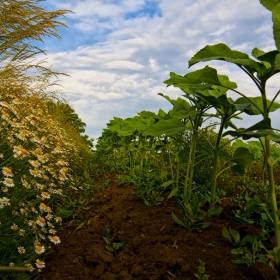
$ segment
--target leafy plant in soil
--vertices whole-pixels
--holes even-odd
[[[205,262],[202,262],[200,259],[199,261],[199,265],[198,270],[199,274],[194,274],[197,279],[202,280],[207,280],[209,277],[209,275],[203,273],[205,273]]]
[[[217,216],[221,213],[222,209],[223,208],[209,209],[207,212],[201,209],[205,204],[207,200],[201,194],[195,193],[192,197],[190,202],[188,203],[189,202],[183,200],[179,200],[178,204],[180,211],[184,218],[182,222],[172,211],[172,216],[175,222],[180,225],[188,229],[193,229],[200,230],[205,228],[209,226],[211,222],[206,222],[200,223],[204,218],[212,216]]]
[[[261,251],[266,250],[266,249],[260,240],[256,237],[254,237],[252,241],[250,236],[247,241],[246,243],[248,242],[252,244],[252,247],[250,251],[246,246],[242,246],[242,244],[241,243],[241,247],[234,249],[230,252],[233,254],[244,254],[241,259],[230,261],[236,264],[247,264],[248,267],[253,265],[257,262],[262,262],[266,263],[268,260],[265,254],[261,253]]]
[[[105,236],[103,238],[106,244],[105,248],[110,252],[113,253],[118,250],[124,245],[124,243],[120,243],[114,242],[113,241],[116,235],[115,234],[111,236],[110,235],[110,229],[106,227],[105,230]]]

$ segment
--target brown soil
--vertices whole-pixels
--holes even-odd
[[[39,280],[90,279],[113,280],[145,279],[149,280],[172,279],[198,279],[193,275],[198,272],[199,260],[206,262],[205,269],[210,279],[255,279],[278,279],[275,271],[267,264],[258,262],[254,267],[232,264],[231,260],[239,257],[231,253],[233,247],[227,239],[223,237],[221,232],[223,227],[231,228],[239,232],[242,238],[249,234],[256,235],[260,234],[260,230],[251,225],[243,224],[234,220],[232,211],[237,206],[228,200],[223,200],[223,213],[218,217],[209,218],[212,224],[201,232],[186,229],[176,224],[171,216],[172,211],[181,218],[176,201],[166,200],[160,205],[148,208],[141,200],[136,200],[132,193],[131,187],[118,187],[114,178],[109,185],[101,192],[96,195],[96,202],[91,210],[78,213],[87,221],[94,219],[91,224],[75,231],[79,223],[68,226],[69,222],[65,224],[65,229],[58,234],[62,240],[61,244],[53,247],[46,260],[46,267],[41,274],[33,278]],[[106,226],[116,235],[114,242],[123,242],[124,246],[113,254],[106,250],[103,238]],[[266,246],[273,248],[272,243],[268,241]]]

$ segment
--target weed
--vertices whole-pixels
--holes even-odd
[[[111,236],[110,237],[110,232],[109,228],[106,227],[105,230],[105,236],[103,238],[106,244],[105,248],[110,252],[113,253],[118,250],[120,250],[118,249],[124,245],[124,243],[119,243],[113,242],[114,237],[115,239],[115,234]]]
[[[199,265],[198,270],[199,274],[194,274],[197,279],[201,280],[205,280],[209,278],[209,275],[203,273],[205,273],[205,262],[202,262],[200,259],[199,261]]]

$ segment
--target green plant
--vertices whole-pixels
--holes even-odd
[[[234,249],[230,252],[233,254],[244,254],[241,259],[236,260],[232,260],[233,263],[238,264],[247,264],[247,266],[251,266],[253,265],[258,261],[263,262],[267,262],[267,258],[266,258],[265,254],[261,253],[264,251],[267,251],[263,244],[262,244],[261,240],[265,239],[265,235],[267,234],[267,231],[263,230],[262,234],[258,237],[250,235],[246,236],[245,237],[241,239],[240,234],[237,232],[231,229],[228,230],[225,226],[222,230],[222,235],[229,240],[231,244],[237,248]],[[252,247],[250,251],[246,246],[247,242],[252,244]]]
[[[125,244],[123,243],[121,243],[113,242],[113,238],[114,239],[116,235],[115,234],[111,236],[110,235],[110,229],[106,227],[105,230],[105,236],[103,238],[106,244],[105,248],[110,252],[113,253],[118,250]]]
[[[234,249],[230,252],[233,254],[244,254],[241,259],[235,260],[231,260],[232,263],[239,264],[247,264],[248,267],[254,265],[257,261],[262,262],[267,262],[268,260],[265,254],[264,254],[260,252],[266,250],[266,249],[260,240],[256,237],[254,237],[254,239],[249,241],[248,239],[248,242],[252,244],[252,246],[251,250],[244,246]]]
[[[248,242],[252,242],[255,239],[254,236],[249,235],[245,237],[242,239],[240,238],[240,234],[237,232],[231,229],[228,230],[226,227],[223,227],[222,231],[222,235],[230,241],[230,243],[236,247],[239,247],[244,245]]]
[[[205,204],[207,199],[200,194],[195,193],[191,198],[190,202],[189,203],[185,200],[183,199],[178,202],[179,207],[180,211],[184,218],[182,222],[172,211],[172,216],[175,222],[180,225],[188,229],[193,229],[200,230],[205,228],[209,226],[211,222],[198,223],[198,222],[203,220],[204,218],[212,216],[216,216],[220,214],[222,210],[222,208],[209,209],[207,212],[201,209]]]
[[[153,173],[149,172],[144,172],[140,175],[135,175],[133,178],[135,185],[135,187],[132,193],[137,197],[143,199],[144,203],[148,206],[150,207],[155,205],[159,205],[165,199],[161,196],[164,190],[164,189],[161,185],[160,181]]]
[[[199,265],[198,270],[199,274],[194,274],[197,279],[201,280],[205,280],[209,278],[209,275],[203,273],[205,273],[205,262],[202,262],[200,259],[199,261]]]

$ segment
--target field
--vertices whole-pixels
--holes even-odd
[[[222,234],[222,227],[230,228],[240,233],[242,238],[248,235],[260,236],[262,230],[260,226],[249,225],[235,220],[233,211],[241,208],[228,198],[222,199],[223,211],[220,216],[206,219],[206,221],[211,221],[211,225],[202,231],[187,230],[176,224],[172,218],[171,213],[173,212],[180,217],[177,203],[171,199],[166,199],[159,206],[147,207],[142,200],[137,199],[132,194],[132,186],[118,186],[117,175],[114,171],[109,173],[110,182],[103,190],[95,195],[96,200],[89,211],[82,210],[77,213],[82,221],[66,222],[64,226],[64,231],[58,232],[63,244],[53,247],[47,256],[45,269],[40,276],[33,278],[38,280],[49,279],[125,279],[197,279],[194,274],[198,274],[199,259],[205,263],[205,273],[212,279],[278,279],[276,273],[267,263],[257,262],[252,266],[234,264],[230,261],[241,257],[230,252],[235,248]],[[106,228],[110,229],[112,234],[116,235],[113,241],[125,243],[122,247],[113,253],[106,250],[103,238]],[[275,241],[272,235],[268,235],[264,243],[266,247],[272,249]],[[85,221],[84,227],[75,230],[81,222]],[[93,221],[87,226],[88,221]]]
[[[181,89],[182,95],[175,100],[162,93],[158,94],[173,106],[167,113],[160,108],[157,113],[144,110],[126,119],[115,117],[108,121],[95,147],[91,138],[84,134],[86,126],[58,89],[58,77],[67,74],[53,71],[39,59],[45,53],[33,41],[42,41],[45,36],[58,36],[58,29],[67,25],[60,18],[71,11],[64,10],[47,11],[40,7],[37,0],[8,0],[0,3],[0,34],[0,74],[0,278],[4,280],[28,279],[187,279],[279,279],[280,267],[280,200],[280,130],[272,124],[271,114],[280,108],[278,88],[269,101],[267,93],[267,81],[280,72],[280,4],[267,0],[260,1],[272,14],[276,50],[266,51],[254,48],[251,55],[230,48],[222,43],[204,46],[189,61],[189,68],[198,63],[218,60],[238,66],[243,73],[250,78],[260,95],[252,97],[240,92],[236,83],[210,66],[181,75],[171,72],[166,85]],[[261,120],[247,128],[237,127],[234,120],[259,115]],[[239,97],[234,99],[227,92]]]

